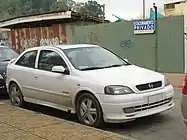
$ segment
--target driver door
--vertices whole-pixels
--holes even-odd
[[[62,66],[67,69],[69,69],[68,68],[65,62],[58,52],[51,50],[41,50],[39,56],[37,68],[37,74],[36,72],[34,76],[35,78],[35,86],[37,91],[37,95],[34,97],[38,100],[42,101],[47,102],[54,105],[54,104],[63,105],[68,107],[71,106],[71,93],[72,89],[70,86],[71,81],[72,83],[71,76],[72,75],[67,75],[59,73],[52,72],[52,67],[55,66]]]

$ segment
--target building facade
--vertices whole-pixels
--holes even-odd
[[[165,15],[168,16],[183,15],[187,13],[187,0],[165,0],[164,3],[164,7]]]

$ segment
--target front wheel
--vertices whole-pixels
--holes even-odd
[[[81,123],[92,127],[101,127],[103,124],[103,115],[102,110],[98,101],[97,100],[92,94],[88,93],[86,93],[82,94],[78,99],[77,104],[77,110],[76,108],[78,118]]]

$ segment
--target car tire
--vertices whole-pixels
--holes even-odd
[[[103,119],[103,114],[100,104],[96,98],[90,93],[84,93],[78,98],[77,102],[76,109],[77,116],[80,122],[81,123],[88,126],[95,127],[102,127],[104,122]]]
[[[19,87],[16,83],[12,83],[9,88],[9,98],[12,105],[15,106],[19,107],[23,107],[24,103],[24,101],[22,93]]]

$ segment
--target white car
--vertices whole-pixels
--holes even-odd
[[[162,74],[146,69],[133,65],[111,52],[99,46],[90,44],[81,44],[77,45],[66,45],[38,47],[28,49],[21,54],[16,60],[8,64],[7,71],[7,87],[12,105],[17,106],[22,106],[24,102],[29,102],[47,106],[73,113],[76,113],[80,122],[86,125],[96,127],[100,127],[103,122],[116,123],[131,121],[141,117],[148,116],[168,110],[174,106],[173,98],[174,96],[174,91],[172,86]]]

